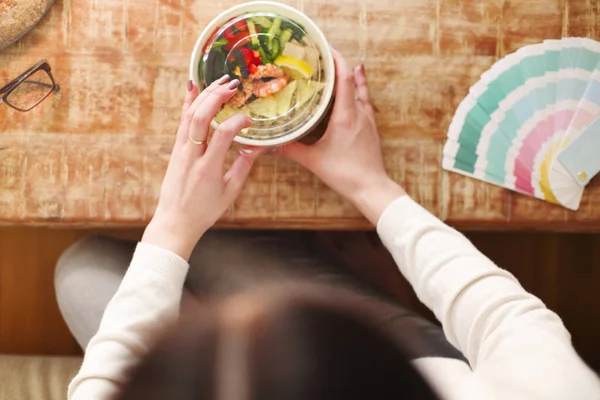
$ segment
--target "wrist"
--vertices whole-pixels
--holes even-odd
[[[378,179],[371,180],[357,191],[350,199],[354,205],[372,224],[376,226],[383,213],[392,202],[399,198],[408,195],[401,186],[386,175]]]
[[[146,228],[141,241],[145,243],[151,244],[172,252],[185,260],[189,260],[192,252],[199,238],[194,238],[187,234],[178,231],[176,224],[169,222],[169,219],[165,219],[155,215]]]

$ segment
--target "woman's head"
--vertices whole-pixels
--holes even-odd
[[[176,329],[167,334],[133,372],[130,381],[121,394],[120,400],[155,399],[194,400],[198,399],[231,400],[342,400],[378,398],[403,399],[437,399],[420,375],[413,369],[403,352],[376,327],[369,316],[369,310],[358,306],[351,293],[328,287],[306,287],[302,285],[263,287],[220,302],[193,307],[193,312],[186,312]]]

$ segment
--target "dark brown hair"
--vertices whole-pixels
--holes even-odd
[[[167,334],[133,372],[118,400],[147,400],[162,399],[185,400],[295,400],[438,399],[425,381],[411,365],[402,349],[397,347],[369,318],[369,309],[363,309],[351,298],[352,294],[339,289],[297,285],[275,287],[263,287],[220,302],[194,306],[191,314],[188,308],[177,327]]]

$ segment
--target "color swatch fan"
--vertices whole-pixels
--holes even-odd
[[[448,131],[448,136],[443,152],[442,168],[446,169],[572,209],[577,211],[585,187],[600,170],[600,43],[586,38],[562,38],[524,47],[495,63],[470,90],[459,106]]]

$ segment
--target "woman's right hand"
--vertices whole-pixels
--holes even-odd
[[[226,75],[198,94],[198,88],[190,80],[183,108],[182,118],[170,161],[162,184],[159,201],[154,215],[144,234],[142,241],[167,249],[187,260],[199,239],[225,212],[240,194],[255,160],[263,150],[247,148],[241,151],[230,168],[225,168],[226,157],[235,137],[242,129],[250,127],[252,123],[249,117],[239,114],[232,116],[219,125],[209,142],[208,137],[212,120],[225,103],[231,99],[238,91],[239,80],[230,81]]]
[[[342,56],[334,50],[337,78],[336,100],[328,128],[322,139],[314,145],[309,146],[298,143],[287,144],[279,149],[282,154],[307,168],[334,190],[353,203],[373,224],[377,224],[382,213],[393,200],[406,194],[402,188],[390,179],[385,170],[378,131],[363,64],[353,71]]]

